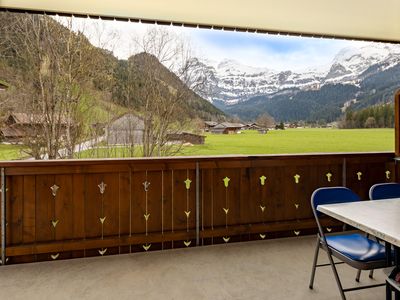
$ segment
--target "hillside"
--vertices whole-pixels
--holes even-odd
[[[28,70],[36,70],[44,67],[49,68],[45,75],[57,72],[58,66],[54,65],[47,66],[46,57],[39,58],[34,56],[47,55],[45,51],[52,51],[48,56],[59,54],[59,58],[55,57],[54,62],[58,60],[63,63],[69,58],[60,50],[70,46],[79,47],[75,52],[84,51],[88,52],[85,62],[80,56],[81,62],[73,62],[72,67],[76,69],[76,76],[82,76],[79,63],[84,63],[93,69],[85,72],[85,80],[77,81],[78,86],[74,87],[72,91],[78,93],[81,100],[79,107],[85,123],[101,123],[128,109],[134,109],[139,112],[143,109],[140,105],[140,99],[129,99],[119,88],[127,84],[124,79],[129,77],[128,70],[122,66],[129,64],[127,60],[119,60],[109,51],[98,48],[90,44],[89,40],[82,34],[74,32],[47,16],[37,16],[0,12],[0,36],[4,37],[0,42],[0,80],[5,80],[11,85],[6,94],[7,99],[2,99],[1,113],[5,114],[8,110],[21,111],[27,111],[27,98],[32,98],[39,85],[37,76]],[[225,114],[203,98],[186,88],[187,97],[183,102],[180,112],[181,117],[189,119],[196,118],[216,119],[225,118]],[[161,79],[170,85],[172,89],[185,88],[183,83],[172,73],[153,57],[152,67],[157,69]],[[43,30],[44,19],[49,27],[48,31],[51,36],[44,37],[40,45],[36,45],[40,51],[34,51],[24,49],[24,45],[35,42],[29,38]],[[141,54],[129,59],[137,61],[146,54]],[[149,67],[143,64],[138,67],[144,68]],[[128,89],[133,90],[133,85]],[[112,107],[105,110],[104,107]],[[50,47],[46,43],[51,43]]]
[[[143,104],[143,94],[139,91],[144,85],[149,90],[157,90],[157,93],[170,94],[171,101],[175,92],[180,93],[182,99],[179,99],[179,104],[176,108],[179,117],[192,118],[200,118],[206,120],[214,119],[216,120],[225,119],[225,114],[211,103],[198,95],[189,88],[172,72],[162,64],[158,60],[155,56],[147,53],[139,53],[125,60],[120,60],[114,73],[115,79],[115,84],[113,90],[113,97],[116,102],[126,106],[131,106],[140,111]],[[144,81],[151,80],[151,83]]]

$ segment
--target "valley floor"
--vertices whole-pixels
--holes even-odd
[[[315,128],[307,128],[305,129],[271,130],[266,134],[260,134],[256,131],[244,131],[239,134],[231,135],[223,135],[207,134],[206,140],[204,145],[197,145],[189,147],[185,147],[183,151],[184,155],[213,155],[236,154],[250,155],[257,154],[275,154],[298,153],[357,152],[390,151],[394,151],[394,129],[341,129]]]
[[[206,134],[205,145],[184,146],[179,155],[185,156],[242,155],[271,154],[304,153],[356,152],[369,152],[394,151],[394,129],[335,129],[307,128],[303,129],[271,130],[266,134],[261,134],[256,131],[243,131],[239,134],[224,135],[210,134]],[[138,155],[141,150],[137,148],[132,153],[131,149],[120,147],[111,148],[103,147],[82,151],[76,154],[76,158],[108,158],[130,157],[133,155]],[[0,160],[5,160],[18,159],[22,158],[21,146],[9,145],[0,145]]]

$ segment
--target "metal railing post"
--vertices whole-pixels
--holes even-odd
[[[196,162],[196,246],[199,246],[200,240],[200,185],[200,179],[199,164],[200,163]]]
[[[4,265],[6,264],[6,213],[6,188],[5,173],[5,169],[1,167],[1,264]]]

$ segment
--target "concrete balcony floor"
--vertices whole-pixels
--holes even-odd
[[[309,290],[308,284],[315,242],[315,237],[303,237],[228,244],[185,249],[181,249],[103,257],[14,265],[0,267],[0,299],[179,299],[324,299],[340,299],[337,287],[330,267],[322,267],[317,270],[314,290]],[[356,299],[384,299],[384,287],[380,287],[347,293],[347,300]],[[349,287],[358,285],[355,281],[356,270],[343,264],[337,266],[344,286]],[[374,280],[369,279],[366,271],[362,272],[361,284],[370,284],[384,281],[383,270],[376,270]],[[320,251],[320,262],[327,262],[325,251]]]

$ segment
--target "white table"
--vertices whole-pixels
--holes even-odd
[[[390,262],[390,244],[395,246],[395,256],[398,256],[400,245],[400,198],[393,199],[368,201],[367,201],[322,205],[317,206],[317,210],[329,216],[334,218],[381,239],[386,242],[386,250]],[[391,294],[387,289],[386,299],[391,299]],[[396,291],[396,299],[400,298],[399,293]],[[400,264],[399,260],[397,259],[397,265]]]
[[[318,205],[317,210],[325,214],[352,226],[377,237],[395,246],[400,247],[400,198],[392,199],[368,201],[362,201],[346,203],[323,205]]]

